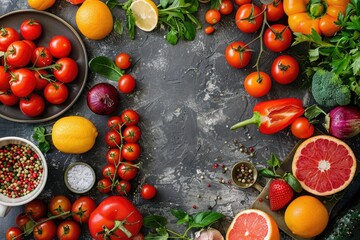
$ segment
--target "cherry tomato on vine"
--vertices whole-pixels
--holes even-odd
[[[125,180],[120,180],[116,186],[115,191],[116,189],[116,191],[119,195],[126,196],[130,193],[131,189],[131,183],[129,181]]]
[[[136,86],[136,81],[132,75],[128,74],[123,74],[125,75],[121,76],[118,82],[118,88],[122,93],[127,94],[133,92]]]
[[[70,41],[67,37],[60,35],[56,36],[55,36],[50,40],[49,45],[49,49],[52,55],[57,58],[63,58],[69,56],[70,53],[72,49],[72,46]]]
[[[122,161],[121,153],[119,148],[115,147],[113,148],[111,148],[107,151],[106,156],[107,161],[109,164],[113,164],[117,165],[120,161]]]
[[[261,9],[257,6],[253,4],[248,3],[240,6],[237,11],[235,17],[235,22],[239,30],[246,33],[253,33],[257,31],[262,25],[263,21],[263,15]]]
[[[138,159],[140,155],[141,151],[139,144],[135,143],[125,143],[122,148],[121,150],[121,154],[124,159],[128,161],[134,161]]]
[[[65,240],[72,240],[79,239],[79,238],[81,234],[81,230],[80,226],[76,221],[72,220],[65,220],[61,222],[60,222],[58,226],[57,227],[57,235],[58,239]]]
[[[282,0],[274,0],[272,3],[267,5],[263,4],[262,3],[262,7],[263,11],[266,5],[266,19],[270,22],[275,22],[280,20],[285,14]]]
[[[209,9],[205,14],[205,21],[209,24],[213,25],[217,23],[221,20],[221,14],[219,10],[213,9]]]
[[[238,41],[231,43],[226,47],[225,53],[225,57],[228,64],[233,67],[238,69],[246,67],[249,63],[251,59],[252,54],[251,52],[244,42]]]
[[[264,43],[267,48],[272,51],[276,52],[280,52],[286,50],[291,45],[292,41],[292,34],[290,29],[286,26],[282,24],[274,24],[269,27],[269,28],[265,30],[264,37]]]
[[[54,69],[53,73],[56,79],[60,81],[65,83],[69,83],[75,80],[78,74],[78,66],[76,62],[71,58],[66,57],[58,60],[57,60],[56,64],[59,66]]]
[[[16,68],[20,68],[24,67],[30,62],[32,54],[32,50],[30,46],[26,43],[20,40],[18,41],[12,42],[8,47],[6,51],[6,63]]]
[[[131,65],[132,64],[132,60],[131,56],[128,53],[122,52],[118,54],[117,54],[115,58],[115,63],[117,67],[124,70],[128,69]]]
[[[105,140],[106,144],[110,147],[116,147],[120,145],[122,140],[120,134],[115,130],[111,130],[107,132],[105,136]]]
[[[212,26],[207,26],[204,30],[205,34],[210,35],[214,33],[215,32],[215,28]]]
[[[15,96],[12,92],[4,92],[0,94],[0,102],[5,105],[8,106],[13,106],[19,102],[19,97]]]
[[[256,98],[265,96],[270,90],[272,84],[270,76],[267,73],[259,71],[261,72],[253,72],[251,73],[245,78],[244,83],[244,87],[247,93],[251,96]]]
[[[38,90],[42,90],[48,85],[49,81],[49,80],[45,78],[47,78],[49,77],[49,73],[45,70],[36,70],[38,71],[33,71],[36,81],[36,85],[35,89]]]
[[[24,68],[20,68],[13,71],[12,72],[12,76],[10,82],[10,87],[13,94],[18,97],[25,97],[27,96],[35,89],[36,85],[36,79],[32,71],[29,70]]]
[[[46,216],[47,210],[47,206],[45,202],[43,200],[39,199],[35,199],[29,202],[30,203],[25,204],[24,211],[27,214],[34,220],[36,221]]]
[[[277,82],[281,84],[289,84],[293,82],[298,77],[299,73],[299,64],[297,60],[291,56],[289,55],[282,55],[274,59],[271,68],[271,72],[273,79]]]
[[[9,80],[10,82],[11,77],[10,73],[7,71],[5,71],[5,67],[4,66],[0,66],[0,91],[2,92],[6,92],[10,87]]]
[[[21,240],[22,238],[22,233],[23,233],[21,229],[17,227],[12,227],[8,228],[5,235],[6,239],[7,240],[12,240],[16,239],[17,240]]]
[[[31,220],[27,214],[23,212],[23,213],[18,214],[16,217],[15,222],[16,220],[16,225],[22,230],[24,230],[25,227]]]
[[[80,223],[87,223],[89,219],[91,213],[95,210],[96,206],[96,203],[94,199],[88,196],[82,196],[78,198],[73,202],[71,209],[72,216],[74,220]]]
[[[102,176],[105,178],[113,179],[116,174],[116,168],[114,164],[108,164],[103,167],[101,173],[102,171]]]
[[[130,126],[137,125],[139,121],[139,115],[135,110],[129,109],[127,109],[122,112],[120,118],[121,116],[122,121],[126,126]]]
[[[99,192],[103,193],[107,193],[111,191],[111,187],[112,183],[110,179],[106,178],[105,178],[98,180],[97,188],[99,191]]]
[[[59,195],[52,197],[49,203],[49,207],[48,205],[49,210],[52,215],[56,216],[63,213],[71,210],[71,206],[72,206],[71,202],[68,197],[67,197],[63,195]]]
[[[24,21],[23,21],[21,25],[20,26],[20,33],[24,39],[29,40],[34,40],[38,38],[39,38],[42,33],[42,25],[35,19],[28,19]]]
[[[120,116],[113,116],[109,118],[107,122],[108,127],[111,129],[119,130],[122,124],[122,120]]]
[[[142,198],[148,200],[153,199],[156,195],[157,191],[155,187],[154,186],[149,184],[146,184],[142,186],[141,190],[141,194]]]
[[[122,136],[123,134],[123,139],[128,143],[133,143],[138,142],[141,136],[141,129],[137,126],[127,126],[123,131]]]
[[[253,1],[251,0],[235,0],[235,3],[239,6],[243,5],[244,4],[250,3]]]
[[[10,44],[16,41],[19,41],[20,39],[20,34],[14,28],[10,27],[3,27],[5,28],[0,28],[0,51],[5,52]]]
[[[314,127],[309,121],[306,117],[300,117],[296,119],[295,119],[293,123],[291,125],[291,131],[294,136],[300,139],[305,139],[311,137],[314,133]]]
[[[35,62],[35,66],[40,67],[42,67],[50,65],[52,62],[53,58],[49,50],[50,49],[48,49],[44,47],[37,47],[33,52],[32,54],[31,61],[34,65]]]
[[[36,93],[31,93],[28,97],[24,98],[21,98],[19,103],[19,107],[22,113],[30,117],[34,117],[38,116],[44,112],[45,108],[45,102],[43,98],[43,97]]]
[[[33,235],[35,240],[47,240],[54,239],[56,236],[57,231],[57,227],[54,221],[55,220],[50,220],[44,221],[46,220],[45,218],[41,218],[39,221],[39,222],[43,222],[42,223],[34,227],[33,231]]]
[[[129,181],[133,179],[137,176],[138,170],[139,169],[130,163],[132,162],[123,162],[125,163],[121,163],[118,168],[118,175],[121,179]]]
[[[43,91],[45,99],[49,102],[56,105],[56,104],[60,104],[64,103],[67,99],[69,94],[68,88],[64,83],[57,81],[56,82],[50,83],[48,83],[45,87]]]
[[[219,8],[220,13],[224,15],[228,15],[231,14],[234,8],[233,4],[231,0],[222,0],[220,6],[220,10]]]

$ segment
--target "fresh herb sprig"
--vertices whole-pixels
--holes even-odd
[[[146,240],[155,239],[159,240],[174,239],[179,239],[188,240],[193,239],[188,236],[190,230],[195,229],[200,229],[205,228],[209,226],[222,218],[223,214],[213,211],[209,211],[199,212],[193,215],[191,215],[184,211],[180,210],[172,209],[171,213],[177,220],[177,225],[185,225],[186,227],[185,232],[181,233],[176,232],[168,228],[168,221],[165,217],[158,215],[152,215],[144,217],[144,226],[155,231],[149,233],[145,238]]]

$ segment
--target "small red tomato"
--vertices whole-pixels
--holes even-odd
[[[27,214],[25,213],[21,213],[17,215],[15,220],[18,227],[22,230],[24,230],[25,227],[31,220]]]
[[[105,178],[98,180],[97,188],[99,191],[99,192],[103,193],[107,193],[111,191],[111,187],[112,183],[110,179],[106,178]]]
[[[29,44],[26,43],[20,40],[21,41],[16,41],[11,43],[8,47],[5,54],[7,64],[8,64],[16,68],[20,68],[24,67],[30,62],[32,54],[32,50]]]
[[[6,27],[4,28],[0,28],[0,51],[5,52],[10,44],[16,41],[19,41],[20,39],[20,34],[14,28],[10,27]]]
[[[131,164],[131,162],[123,162],[125,163],[121,163],[118,168],[118,175],[121,179],[129,181],[133,179],[137,176],[138,171],[139,171],[137,167]]]
[[[266,4],[268,5],[262,4],[262,7],[263,11],[266,5],[266,19],[270,22],[275,22],[280,20],[285,14],[282,0],[275,0],[270,4]]]
[[[67,57],[59,59],[56,63],[57,67],[54,69],[53,73],[56,79],[60,81],[65,83],[69,83],[75,80],[78,74],[78,66],[74,59]]]
[[[235,41],[237,42],[230,43],[227,47],[225,51],[225,58],[227,62],[231,67],[238,68],[238,69],[246,67],[250,62],[252,54],[250,50],[247,45],[243,42],[239,41]]]
[[[139,144],[135,143],[125,143],[122,148],[121,153],[122,156],[125,160],[130,161],[134,161],[138,159],[141,153],[141,150]]]
[[[10,84],[9,82],[11,78],[11,76],[9,72],[7,71],[5,71],[5,67],[4,66],[0,66],[0,90],[1,92],[5,92],[10,88]]]
[[[142,186],[141,190],[141,194],[142,198],[148,200],[152,199],[156,196],[157,190],[154,186],[149,184],[146,184]]]
[[[237,11],[235,17],[235,22],[239,30],[246,33],[253,33],[257,31],[262,25],[263,21],[263,15],[261,9],[257,6],[253,4],[248,3],[240,6]]]
[[[43,91],[45,99],[49,102],[56,105],[64,103],[67,99],[69,94],[68,88],[64,83],[57,81],[56,82],[48,83],[45,87]]]
[[[122,112],[120,118],[121,116],[122,121],[126,126],[130,126],[137,125],[139,121],[139,115],[135,110],[129,109],[127,109]]]
[[[251,3],[253,1],[251,0],[235,0],[235,3],[239,6],[240,6],[247,3]]]
[[[121,76],[118,82],[118,88],[122,93],[127,94],[133,92],[136,86],[136,80],[129,74],[123,74],[125,75]]]
[[[282,24],[276,24],[272,25],[267,29],[266,30],[263,37],[264,37],[264,43],[266,47],[270,50],[274,52],[280,52],[285,50],[291,46],[292,40],[292,34],[290,29],[286,26]]]
[[[219,8],[220,13],[224,15],[228,15],[231,14],[234,8],[233,4],[231,0],[223,0],[221,1],[220,10]]]
[[[46,216],[47,210],[47,206],[45,202],[43,200],[39,199],[35,199],[25,205],[24,210],[25,208],[25,213],[29,215],[32,219],[36,221]]]
[[[106,144],[110,147],[117,147],[121,144],[121,140],[122,140],[120,135],[118,131],[114,130],[111,130],[106,133],[105,138]]]
[[[121,69],[125,70],[129,68],[131,66],[132,62],[131,56],[128,53],[122,52],[118,54],[117,54],[115,58],[115,64]]]
[[[42,67],[50,65],[52,62],[53,58],[49,50],[50,49],[48,49],[44,47],[38,47],[32,52],[31,62],[36,65],[34,66],[41,67]]]
[[[23,21],[20,27],[20,33],[23,37],[24,39],[29,40],[34,40],[38,38],[39,38],[42,33],[42,25],[35,19],[28,19],[24,21]]]
[[[78,198],[73,202],[71,209],[72,216],[74,219],[75,220],[80,223],[87,223],[91,214],[95,209],[96,207],[96,203],[94,199],[88,196],[82,196]]]
[[[116,165],[120,162],[122,161],[121,153],[119,148],[117,147],[113,148],[111,148],[107,151],[106,156],[107,161],[109,164],[113,164]]]
[[[12,106],[16,105],[19,101],[19,97],[18,97],[11,92],[5,92],[1,94],[0,95],[0,102],[5,105],[8,106]]]
[[[207,26],[204,30],[204,32],[208,35],[209,35],[213,34],[215,30],[213,26]]]
[[[272,84],[270,76],[267,73],[263,72],[255,72],[251,73],[245,78],[244,83],[244,87],[247,93],[251,96],[257,98],[265,96],[270,90]]]
[[[103,167],[101,172],[102,172],[103,177],[106,178],[113,179],[116,173],[116,168],[114,164],[108,164]]]
[[[116,186],[115,191],[116,189],[116,191],[119,195],[126,196],[130,193],[131,189],[131,183],[129,181],[125,180],[120,180]]]
[[[219,10],[213,9],[209,9],[205,14],[205,21],[209,24],[213,25],[217,23],[221,20],[221,14]]]
[[[36,79],[36,85],[35,89],[38,90],[42,90],[48,85],[49,81],[51,81],[49,73],[45,70],[36,70],[38,71],[33,71],[34,75]]]
[[[291,125],[291,131],[294,136],[300,139],[305,139],[311,137],[314,133],[314,126],[310,123],[308,119],[304,117],[300,117],[296,119],[295,119],[293,123]]]
[[[121,128],[122,124],[122,120],[120,116],[113,116],[109,118],[107,122],[108,127],[111,129],[119,130]]]
[[[52,215],[56,216],[65,213],[63,212],[71,211],[71,207],[72,205],[70,199],[64,195],[58,195],[51,198],[50,201],[48,205],[49,210]]]
[[[63,58],[69,56],[70,53],[72,49],[72,47],[71,43],[68,38],[64,36],[58,35],[59,36],[55,36],[50,40],[49,45],[49,49],[52,55],[57,58]]]
[[[36,85],[36,80],[35,76],[33,72],[25,68],[21,68],[13,71],[12,72],[11,76],[10,85],[12,93],[18,97],[26,97],[35,89]]]
[[[61,222],[60,222],[58,226],[57,227],[57,235],[58,239],[65,240],[72,240],[79,239],[79,238],[81,234],[81,229],[79,224],[73,220],[65,220]]]
[[[127,126],[123,131],[122,136],[123,134],[123,140],[124,138],[125,142],[132,143],[136,142],[140,139],[141,135],[141,131],[139,127],[137,126]]]
[[[6,239],[7,240],[22,240],[22,235],[23,233],[21,229],[17,227],[12,227],[8,228],[5,235]]]
[[[39,224],[41,221],[41,224],[35,226],[33,230],[33,235],[35,240],[48,240],[53,239],[56,237],[57,227],[55,222],[53,221],[55,220],[47,220],[44,218],[43,218],[39,220]]]
[[[289,84],[296,80],[299,74],[299,64],[297,60],[291,56],[289,55],[281,55],[274,60],[271,67],[271,72],[273,79],[277,82],[281,84]]]
[[[38,115],[42,114],[45,109],[45,102],[42,96],[39,95],[35,93],[32,93],[32,94],[25,98],[21,98],[19,103],[19,107],[22,113],[26,115],[26,116],[33,117],[40,116]]]

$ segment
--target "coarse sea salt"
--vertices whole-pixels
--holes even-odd
[[[76,164],[70,168],[67,173],[67,182],[70,187],[71,188],[76,191],[82,192],[90,189],[94,183],[94,173],[90,166],[84,165],[86,164]]]

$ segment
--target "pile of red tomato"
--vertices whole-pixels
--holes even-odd
[[[22,113],[30,117],[35,117],[40,115],[45,110],[46,104],[62,104],[67,100],[69,93],[67,84],[75,80],[78,74],[78,65],[75,60],[69,57],[72,48],[71,43],[67,37],[59,35],[54,37],[49,41],[48,46],[36,46],[36,40],[42,35],[43,29],[41,23],[34,19],[28,19],[22,22],[19,33],[15,28],[7,27],[1,28],[0,41],[0,52],[4,52],[1,58],[0,75],[0,102],[8,106],[13,106],[18,105]]]

